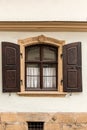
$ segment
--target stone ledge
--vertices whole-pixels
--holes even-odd
[[[67,93],[63,92],[18,92],[17,94],[21,96],[25,96],[36,97],[65,97]]]

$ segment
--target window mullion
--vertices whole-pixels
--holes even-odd
[[[43,46],[40,46],[40,88],[43,89],[43,61],[42,63],[43,55]]]
[[[43,65],[41,61],[40,70],[40,87],[42,90],[43,86]]]

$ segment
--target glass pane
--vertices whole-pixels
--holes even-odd
[[[44,64],[43,69],[43,87],[46,88],[56,88],[56,65],[54,65]]]
[[[43,87],[46,88],[56,88],[56,77],[55,76],[53,77],[49,76],[51,77],[45,76],[43,78]]]
[[[54,65],[48,64],[44,64],[43,67],[43,76],[56,76],[56,65],[52,64]]]
[[[36,47],[30,47],[26,48],[26,61],[36,61],[40,60],[40,48],[35,46]]]
[[[43,47],[43,60],[48,61],[56,61],[56,49],[51,47]]]
[[[39,65],[35,64],[29,64],[31,65],[27,65],[26,70],[26,87],[29,88],[39,88],[40,86],[40,70]]]

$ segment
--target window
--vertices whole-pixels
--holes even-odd
[[[25,82],[26,86],[26,90],[57,90],[57,76],[58,60],[57,62],[58,49],[57,47],[41,44],[42,45],[37,45],[25,47],[25,75],[26,75],[25,78],[26,78]]]
[[[44,128],[44,122],[28,122],[28,130],[43,130]]]
[[[48,96],[50,95],[57,96],[66,94],[63,92],[81,92],[82,90],[82,81],[81,54],[81,43],[77,42],[69,44],[64,45],[65,41],[61,41],[41,35],[42,36],[27,38],[29,39],[20,40],[18,41],[19,45],[17,44],[10,43],[6,42],[2,42],[2,70],[3,88],[3,92],[19,92],[20,95],[26,95],[35,96],[35,94],[41,96],[47,95]]]

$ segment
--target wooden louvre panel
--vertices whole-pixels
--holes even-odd
[[[64,92],[82,92],[82,73],[81,58],[81,43],[79,42],[74,43],[68,44],[63,46],[63,86]]]
[[[3,92],[16,92],[20,91],[20,49],[19,45],[12,43],[6,42],[2,42],[2,76],[3,88]]]

